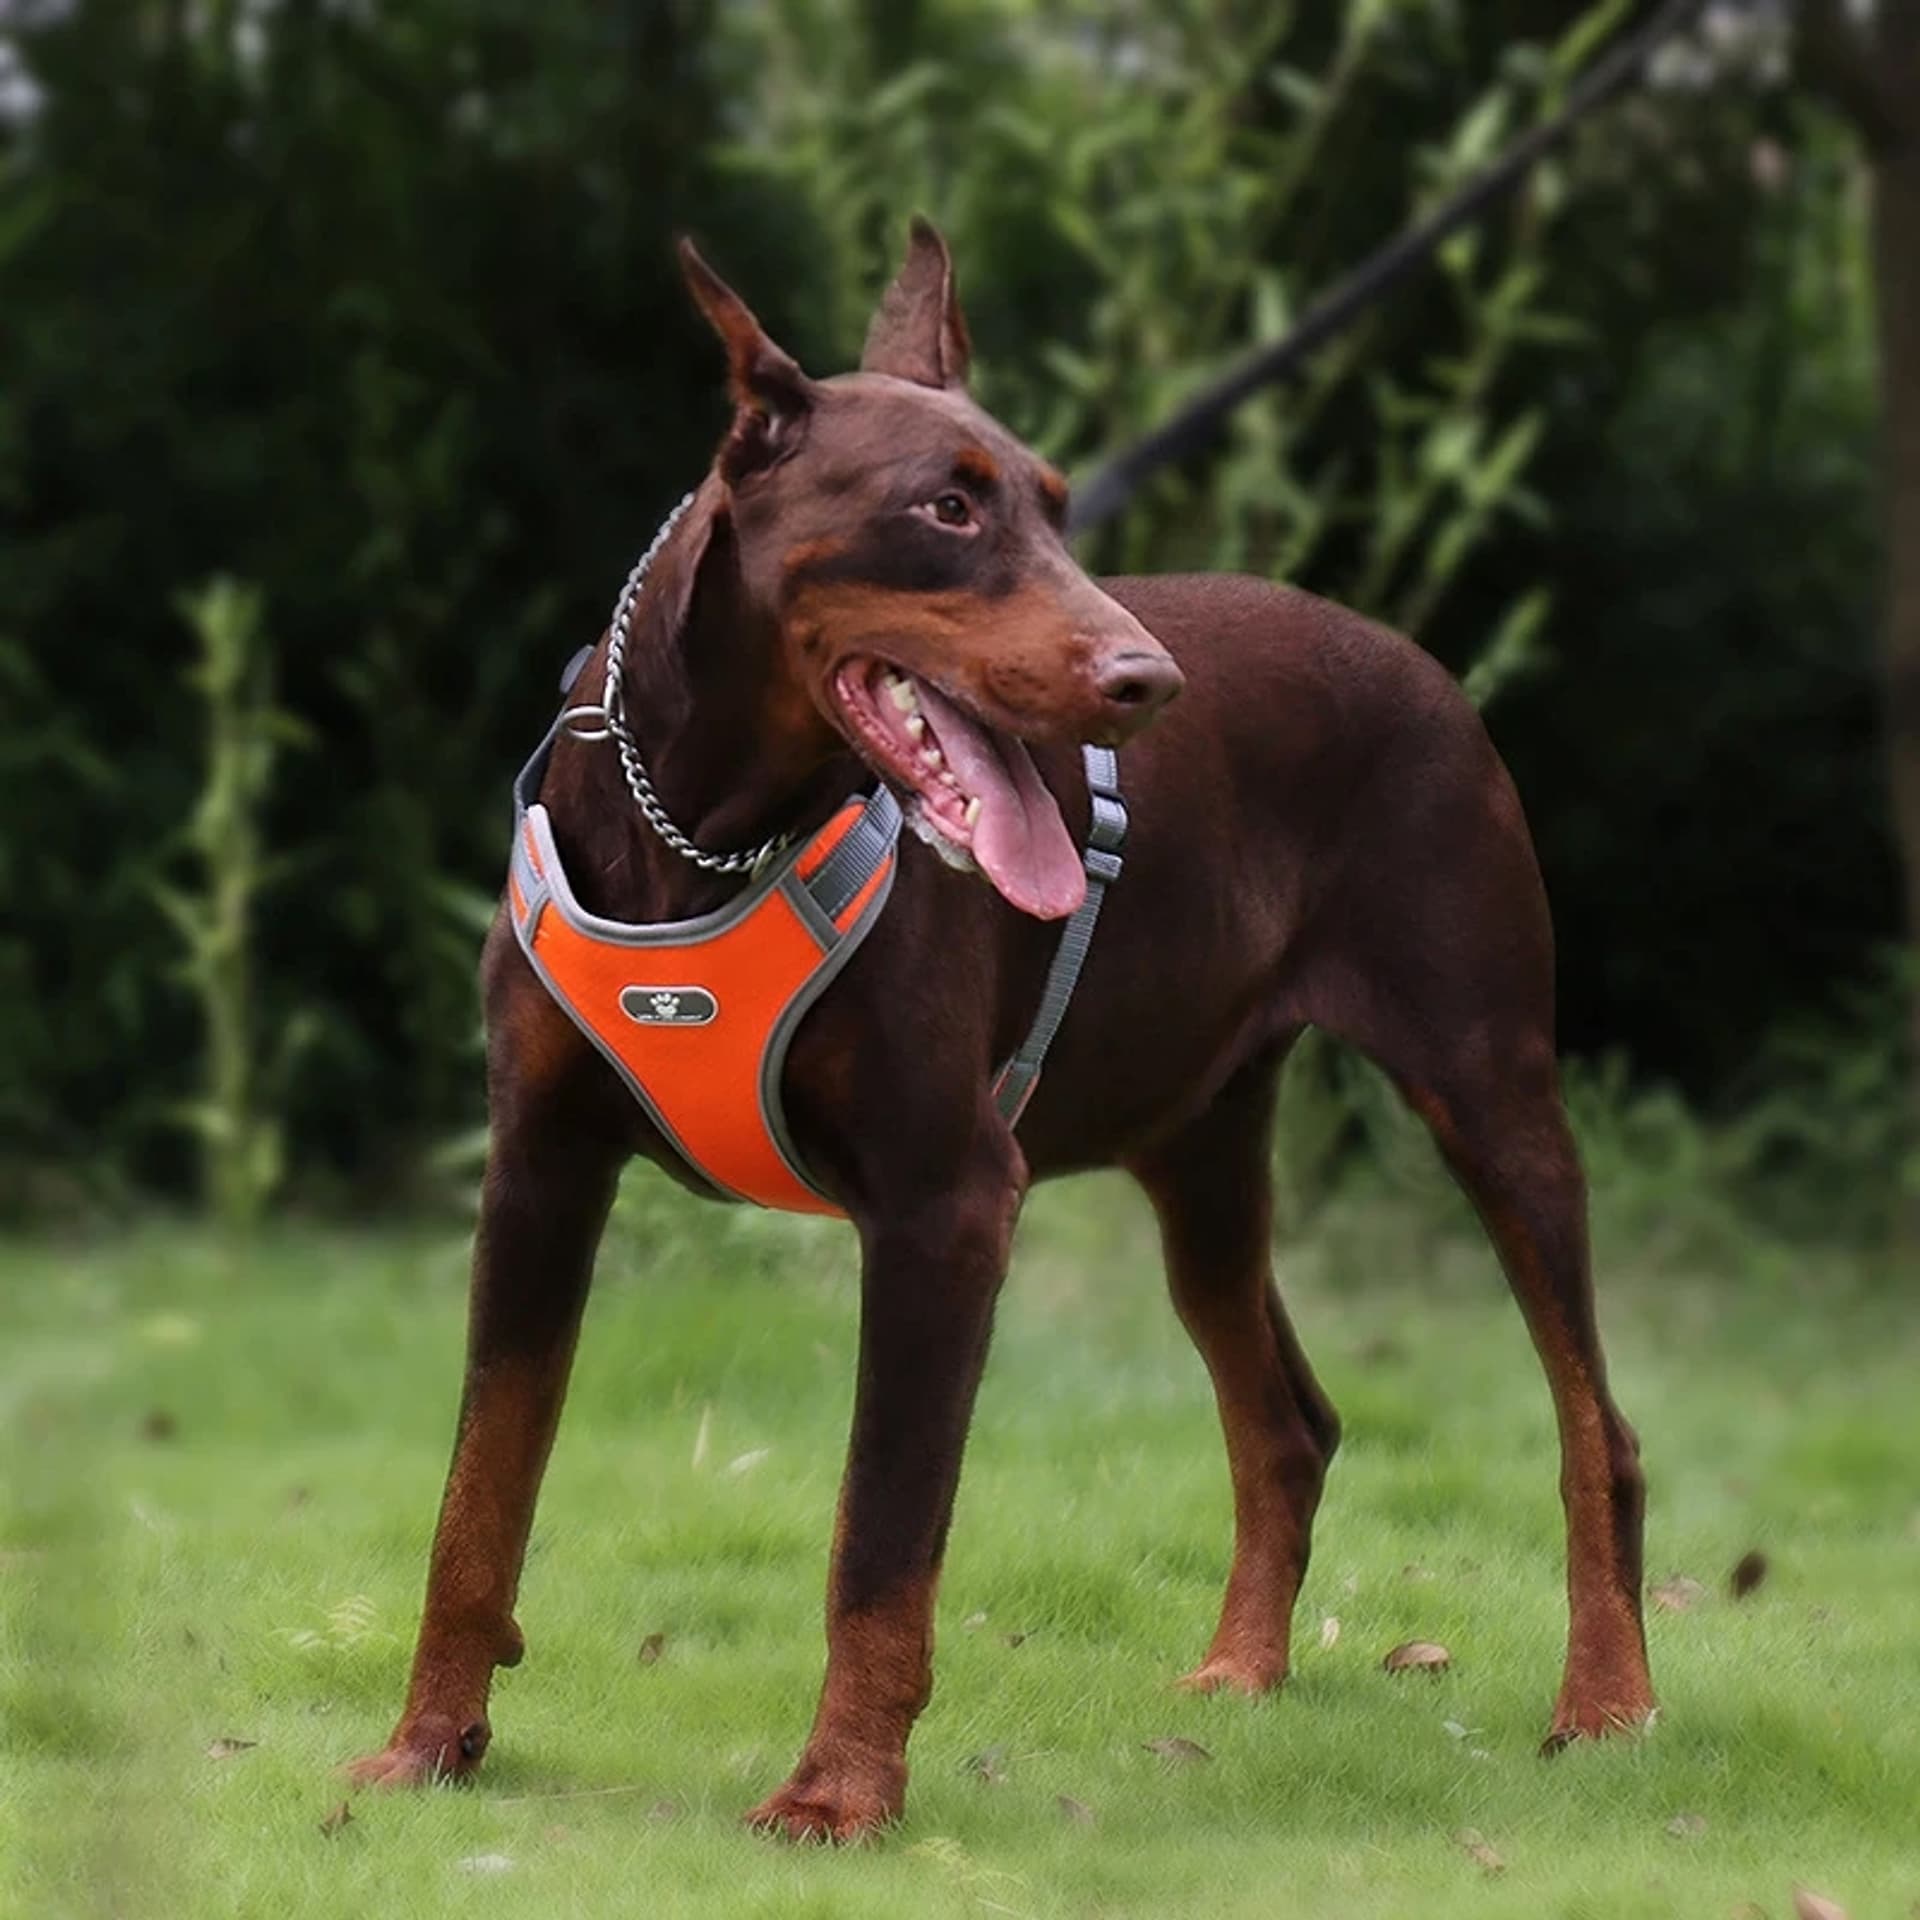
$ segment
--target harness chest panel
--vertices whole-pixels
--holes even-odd
[[[866,801],[850,801],[809,841],[784,855],[737,899],[706,916],[647,927],[605,920],[582,909],[567,882],[544,806],[526,801],[524,775],[508,884],[509,909],[520,945],[547,989],[618,1072],[679,1155],[722,1192],[775,1209],[838,1215],[841,1211],[813,1184],[786,1131],[780,1084],[790,1040],[801,1019],[869,933],[894,882],[900,821],[898,805],[883,786]]]
[[[734,900],[704,917],[644,926],[604,919],[582,908],[567,881],[546,808],[534,799],[564,713],[515,783],[515,823],[506,899],[518,943],[547,991],[613,1067],[682,1161],[721,1193],[771,1208],[841,1216],[842,1210],[817,1187],[798,1155],[783,1114],[782,1081],[789,1044],[801,1020],[870,932],[894,885],[902,812],[884,784],[865,800],[851,799],[807,842],[782,854]],[[1064,925],[1030,1030],[992,1082],[995,1103],[1009,1127],[1017,1124],[1072,1000],[1108,887],[1119,875],[1128,819],[1111,750],[1083,748],[1090,811],[1084,900]]]

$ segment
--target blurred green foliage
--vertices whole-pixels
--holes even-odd
[[[690,228],[805,363],[847,364],[912,207],[933,212],[955,243],[988,405],[1073,468],[1145,428],[1542,113],[1631,6],[1449,0],[898,0],[553,0],[548,6],[96,3],[22,10],[12,36],[39,103],[0,122],[0,890],[0,1201],[189,1178],[193,1140],[176,1117],[205,1091],[213,1005],[156,902],[212,778],[179,594],[219,574],[258,594],[259,670],[305,743],[249,794],[250,860],[289,862],[252,934],[244,999],[258,1112],[308,1192],[400,1197],[479,1102],[472,964],[503,858],[506,779],[552,708],[557,665],[602,625],[611,589],[723,424],[717,362],[674,279],[669,235]],[[1230,566],[1286,575],[1403,625],[1468,678],[1529,800],[1561,923],[1567,1037],[1716,1100],[1749,1100],[1768,1033],[1842,1010],[1896,921],[1873,726],[1869,365],[1854,161],[1830,125],[1731,70],[1710,94],[1654,89],[1601,119],[1499,213],[1321,357],[1301,384],[1243,408],[1216,457],[1160,479],[1089,551],[1106,567]],[[1892,1055],[1876,1011],[1852,1046]]]

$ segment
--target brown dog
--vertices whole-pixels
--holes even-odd
[[[909,1732],[930,1693],[933,1602],[967,1427],[1020,1201],[1032,1179],[1114,1164],[1137,1176],[1159,1214],[1174,1305],[1211,1371],[1228,1448],[1237,1530],[1220,1626],[1189,1686],[1263,1692],[1286,1678],[1291,1617],[1337,1426],[1270,1278],[1270,1112],[1285,1053],[1313,1024],[1377,1061],[1428,1125],[1495,1242],[1544,1366],[1559,1420],[1571,1633],[1548,1745],[1644,1723],[1653,1706],[1640,1611],[1643,1486],[1634,1435],[1609,1397],[1589,1278],[1584,1185],[1557,1084],[1549,914],[1518,799],[1475,714],[1443,671],[1413,646],[1318,598],[1246,577],[1089,580],[1064,548],[1061,480],[966,396],[968,343],[943,242],[918,223],[907,262],[874,320],[860,372],[811,381],[688,248],[688,281],[727,347],[736,414],[711,472],[656,564],[636,612],[624,701],[668,812],[702,848],[735,848],[782,829],[811,829],[875,772],[906,801],[927,844],[902,841],[895,889],[871,936],[797,1031],[784,1074],[789,1126],[810,1170],[857,1226],[864,1265],[857,1398],[828,1591],[828,1669],[813,1731],[791,1779],[749,1817],[795,1837],[851,1838],[901,1813]],[[484,955],[492,1139],[474,1267],[467,1380],[407,1702],[386,1750],[354,1766],[362,1782],[411,1782],[473,1770],[487,1746],[490,1674],[523,1654],[513,1605],[537,1489],[555,1430],[596,1247],[622,1163],[641,1152],[700,1187],[531,970],[502,915]],[[575,886],[591,912],[647,924],[704,913],[739,892],[669,849],[633,807],[612,749],[561,737],[540,791]],[[988,1081],[1028,1027],[1063,916],[1077,902],[1088,805],[1076,743],[1127,741],[1185,682],[1184,696],[1121,757],[1134,828],[1070,1017],[1017,1130],[1001,1120]],[[900,676],[919,692],[935,738],[975,791],[935,781],[881,696]]]

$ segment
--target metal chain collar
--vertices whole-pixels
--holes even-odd
[[[678,502],[627,577],[611,615],[606,674],[601,702],[571,707],[561,715],[561,726],[575,739],[585,742],[612,739],[618,751],[630,794],[648,824],[667,846],[701,869],[718,874],[743,874],[757,871],[786,847],[789,836],[777,833],[756,847],[718,855],[700,848],[678,828],[667,813],[653,785],[624,712],[624,665],[633,607],[650,568],[696,497],[691,491]]]

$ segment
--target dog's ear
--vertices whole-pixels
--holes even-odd
[[[891,375],[928,386],[954,388],[966,385],[972,346],[959,302],[950,254],[943,237],[923,216],[913,218],[907,258],[885,295],[869,327],[861,363],[862,370]]]
[[[677,243],[681,267],[690,292],[727,350],[730,390],[737,416],[719,456],[719,468],[730,484],[783,459],[799,444],[813,401],[813,385],[792,358],[769,337],[746,304],[707,263],[684,235]]]

